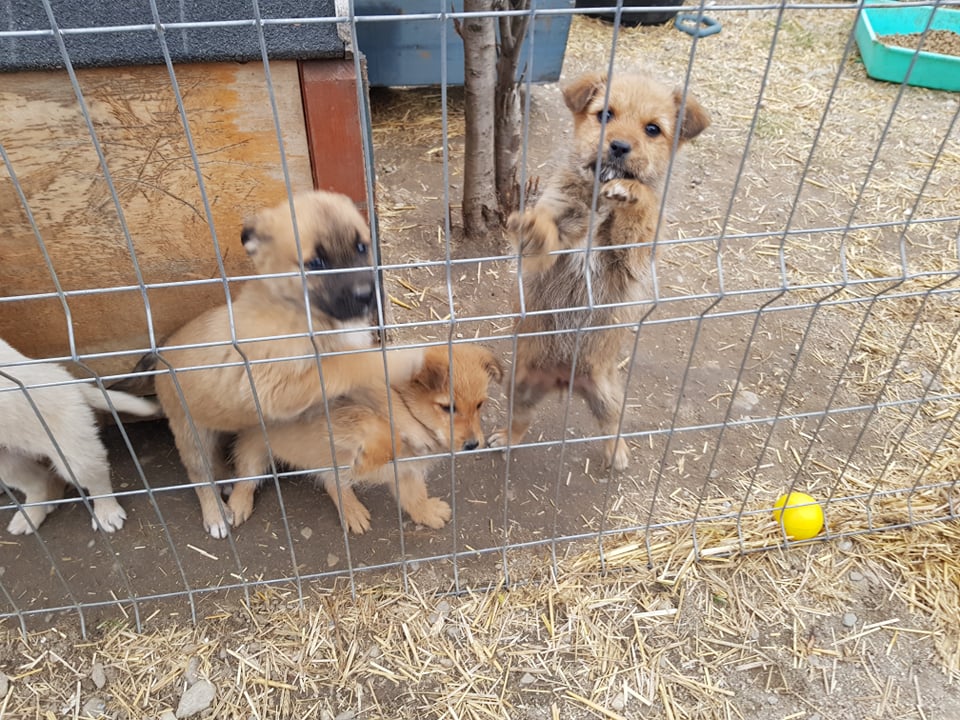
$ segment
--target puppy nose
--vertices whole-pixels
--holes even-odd
[[[355,285],[354,292],[354,297],[361,305],[370,305],[374,296],[374,290],[373,285],[369,284]]]
[[[464,442],[463,450],[476,450],[479,446],[479,441],[475,439],[471,439]]]
[[[610,154],[615,158],[619,158],[628,154],[631,150],[631,145],[627,142],[620,140],[614,140],[609,144]]]

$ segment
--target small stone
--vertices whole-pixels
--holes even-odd
[[[372,645],[367,652],[367,657],[371,659],[375,659],[380,657],[382,655],[382,651],[380,647],[376,645]]]
[[[864,576],[861,572],[855,571],[851,571],[849,575],[849,579],[854,582],[860,582],[864,580]]]
[[[462,628],[456,626],[452,626],[447,628],[447,634],[450,639],[457,640],[461,639],[464,635]]]
[[[617,712],[622,711],[625,707],[625,702],[622,696],[618,695],[612,699],[610,705],[613,710]]]
[[[313,532],[310,527],[304,527],[300,530],[300,534],[305,540],[309,540],[312,536]]]
[[[211,705],[216,695],[216,690],[213,684],[205,679],[199,679],[182,695],[176,713],[176,718],[180,719],[190,717],[199,713]]]
[[[320,714],[319,720],[335,720],[333,715],[329,710],[323,709]]]
[[[352,710],[347,710],[340,713],[336,716],[334,720],[354,720],[356,713]]]
[[[851,540],[847,539],[842,539],[838,544],[838,549],[844,552],[848,552],[852,550],[853,544]]]
[[[160,715],[159,720],[178,720],[174,712],[170,710],[166,710]]]
[[[328,553],[327,558],[327,563],[328,567],[333,567],[339,563],[340,559],[337,555],[332,553]]]
[[[101,716],[104,714],[106,707],[105,701],[99,697],[90,697],[83,706],[82,713],[85,717],[94,718]]]
[[[848,612],[843,615],[842,619],[842,623],[844,627],[851,628],[855,627],[857,623],[857,617],[853,612]]]
[[[100,662],[96,662],[92,667],[90,677],[97,689],[102,689],[106,683],[106,678],[103,666]]]
[[[429,625],[433,625],[440,619],[440,615],[434,612],[427,615],[427,621]]]
[[[772,706],[775,706],[779,704],[780,700],[778,696],[771,694],[767,696],[767,703]]]
[[[0,672],[0,698],[6,697],[8,691],[9,685],[9,680],[4,673]]]
[[[184,678],[188,686],[194,685],[199,679],[198,673],[200,660],[197,656],[192,656],[188,662],[187,668],[184,674]]]
[[[439,660],[441,665],[445,668],[452,668],[454,665],[454,661],[450,658],[444,657]]]
[[[520,679],[520,684],[526,686],[534,683],[536,679],[532,674],[528,673],[524,673],[524,674]]]
[[[439,615],[444,616],[448,614],[451,610],[451,606],[449,602],[443,599],[436,607],[436,611]]]

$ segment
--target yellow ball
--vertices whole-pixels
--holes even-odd
[[[813,497],[804,493],[793,492],[780,496],[776,501],[773,512],[774,519],[780,524],[782,516],[782,526],[785,533],[789,538],[796,540],[805,540],[817,536],[824,527],[824,514],[822,508]]]

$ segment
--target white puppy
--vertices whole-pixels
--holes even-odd
[[[55,505],[37,504],[62,498],[65,480],[77,484],[93,497],[93,528],[112,532],[122,527],[126,514],[113,495],[106,450],[99,437],[95,416],[91,408],[110,411],[106,397],[96,386],[77,383],[64,367],[51,363],[10,366],[10,364],[31,361],[0,338],[0,482],[25,494],[25,506],[16,513],[6,529],[13,534],[29,534],[40,525]],[[152,402],[117,391],[107,391],[110,402],[117,411],[140,415],[151,415],[158,409]],[[73,384],[31,389],[35,386],[72,381]]]

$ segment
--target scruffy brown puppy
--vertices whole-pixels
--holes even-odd
[[[156,393],[167,417],[190,481],[195,484],[205,527],[213,537],[224,538],[232,516],[211,480],[230,478],[221,446],[223,433],[234,433],[259,424],[258,406],[265,421],[276,422],[294,418],[312,407],[363,387],[385,392],[383,358],[380,351],[327,356],[321,359],[322,381],[316,354],[374,347],[370,324],[377,308],[369,229],[348,197],[319,191],[295,195],[296,234],[288,201],[263,211],[245,224],[242,242],[259,275],[292,273],[281,277],[259,278],[246,282],[232,303],[232,321],[239,349],[231,342],[231,315],[226,306],[216,307],[187,324],[167,340],[166,347],[222,342],[217,346],[164,350],[158,356],[157,368],[171,370],[156,377]],[[421,369],[422,350],[404,350],[387,353],[390,380],[404,381]],[[333,271],[302,276],[297,251],[297,238],[302,251],[303,271]],[[314,335],[309,336],[304,281]]]
[[[562,87],[564,100],[574,117],[574,140],[571,152],[533,207],[508,218],[508,227],[522,256],[521,266],[526,316],[517,323],[518,339],[512,425],[491,435],[489,444],[496,447],[519,443],[530,425],[535,407],[550,390],[568,388],[573,369],[573,390],[585,398],[605,435],[615,435],[625,389],[616,365],[627,327],[581,332],[577,349],[577,329],[631,322],[637,317],[636,304],[644,296],[651,248],[634,244],[653,242],[670,157],[675,140],[679,146],[701,133],[710,122],[707,113],[693,97],[667,88],[644,75],[615,74],[609,84],[609,105],[604,107],[607,77],[593,72],[579,77]],[[620,438],[605,441],[605,462],[615,469],[624,469],[630,460],[626,443]],[[594,187],[599,182],[596,210],[592,210]],[[565,310],[592,305],[593,310]]]
[[[482,442],[481,409],[486,399],[489,380],[501,381],[503,368],[488,349],[475,345],[460,344],[452,346],[452,394],[450,386],[450,347],[439,346],[426,349],[422,370],[407,382],[392,384],[389,402],[386,393],[358,392],[331,403],[329,420],[319,409],[300,420],[267,425],[267,432],[274,459],[304,470],[320,470],[319,479],[337,507],[343,524],[349,531],[360,534],[370,528],[370,513],[354,494],[353,485],[363,483],[387,484],[397,496],[400,506],[416,523],[440,529],[451,518],[451,508],[444,500],[427,496],[426,473],[436,458],[399,461],[394,472],[394,447],[399,459],[477,448]],[[257,476],[267,471],[268,457],[261,428],[252,428],[238,435],[234,451],[235,467],[239,476]],[[236,483],[229,499],[236,524],[252,512],[256,480]],[[332,428],[336,457],[331,454],[330,428]],[[335,466],[350,466],[339,471],[339,494]]]

